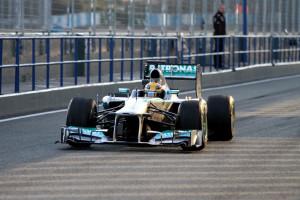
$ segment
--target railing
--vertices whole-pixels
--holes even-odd
[[[300,36],[267,36],[263,35],[247,36],[238,35],[234,36],[218,36],[186,37],[181,40],[182,43],[180,53],[181,63],[200,63],[204,72],[211,72],[217,70],[231,69],[229,70],[235,71],[237,68],[253,66],[273,66],[283,64],[292,64],[300,62]],[[219,67],[221,62],[223,66]]]
[[[0,94],[15,93],[68,86],[73,85],[107,82],[135,80],[142,79],[144,63],[148,60],[162,60],[168,63],[186,63],[191,64],[200,63],[204,72],[212,72],[222,70],[230,70],[234,71],[238,68],[247,66],[276,65],[282,63],[294,63],[300,61],[300,36],[200,36],[178,37],[148,37],[84,36],[67,36],[27,37],[0,37]]]

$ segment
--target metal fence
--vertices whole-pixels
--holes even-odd
[[[42,37],[27,37],[0,37],[0,94],[17,93],[22,92],[84,84],[119,81],[136,80],[142,79],[144,63],[148,60],[162,60],[168,63],[186,63],[191,64],[200,63],[204,72],[213,72],[220,70],[229,70],[234,71],[245,66],[276,65],[282,63],[300,62],[300,36],[221,36],[217,37],[209,36],[192,37],[194,36],[182,37],[133,37],[85,36],[72,36],[56,37],[52,36]],[[221,69],[219,62],[223,65]],[[222,42],[223,47],[219,48]]]
[[[212,24],[212,19],[219,6],[220,2],[224,2],[226,8],[227,30],[233,34],[239,34],[242,32],[243,22],[242,17],[243,13],[242,4],[243,0],[139,0],[0,0],[0,30],[8,32],[12,32],[27,33],[28,31],[35,32],[67,32],[76,33],[81,32],[96,34],[100,33],[105,34],[117,34],[121,33],[126,34],[171,34],[184,32],[193,35],[211,33],[213,29]],[[248,19],[248,32],[256,34],[279,33],[289,32],[295,34],[300,31],[300,20],[298,20],[297,14],[300,7],[300,0],[248,0],[248,7],[247,11]]]

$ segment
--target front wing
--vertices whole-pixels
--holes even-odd
[[[73,142],[77,143],[100,144],[136,144],[156,146],[167,145],[174,145],[178,146],[181,145],[190,146],[194,145],[196,138],[199,137],[202,141],[202,132],[200,136],[196,130],[166,130],[161,132],[155,131],[148,131],[154,136],[147,142],[136,142],[120,141],[107,136],[106,133],[108,130],[104,129],[90,128],[75,127],[72,126],[68,127],[61,127],[61,143],[66,143]]]

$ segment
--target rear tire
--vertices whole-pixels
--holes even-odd
[[[215,96],[210,96],[208,99],[208,138],[209,140],[220,141],[228,141],[232,139],[234,135],[235,129],[235,106],[233,97],[229,96],[226,96],[219,95]]]
[[[87,127],[95,127],[96,125],[96,121],[97,107],[96,103],[93,99],[89,99],[81,98],[76,97],[71,100],[68,109],[66,124],[66,126]],[[87,143],[79,143],[71,141],[69,141],[68,144],[73,147],[75,148],[79,148],[81,149],[90,147],[91,144]]]
[[[198,130],[198,136],[196,142],[194,146],[183,145],[181,146],[184,151],[197,151],[201,150],[206,146],[207,142],[207,122],[206,103],[197,101],[185,101],[180,104],[180,105],[178,109],[178,113],[179,117],[177,123],[177,128],[175,129],[182,130]],[[200,131],[202,131],[202,136],[201,141],[199,138]]]

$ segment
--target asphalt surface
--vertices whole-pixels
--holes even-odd
[[[273,81],[213,90],[205,90],[204,97],[214,94],[229,94],[234,96],[236,100],[237,124],[236,138],[229,142],[211,142],[202,152],[186,153],[182,152],[180,148],[155,148],[116,146],[95,146],[88,150],[75,150],[65,145],[53,143],[59,138],[59,128],[65,121],[65,112],[4,122],[0,122],[0,199],[118,199],[199,199],[203,200],[228,199],[277,199],[300,200],[300,76]]]

